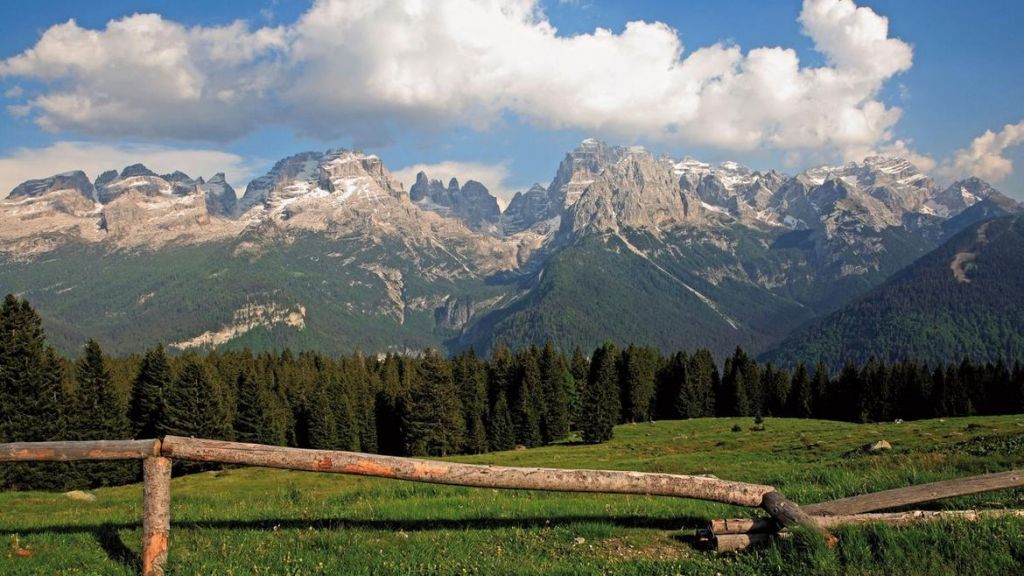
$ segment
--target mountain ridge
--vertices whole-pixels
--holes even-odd
[[[801,323],[843,305],[935,247],[960,228],[1013,209],[1017,204],[980,180],[964,180],[942,189],[903,159],[875,157],[841,166],[813,168],[791,177],[775,171],[758,172],[729,161],[714,166],[689,158],[657,157],[640,146],[611,146],[590,138],[565,156],[550,184],[517,193],[503,213],[483,183],[453,180],[446,185],[421,173],[408,192],[375,155],[344,149],[301,153],[279,160],[266,174],[252,180],[239,198],[222,174],[194,179],[181,171],[160,175],[139,164],[103,173],[92,183],[80,171],[19,184],[19,193],[0,202],[0,289],[36,295],[45,319],[49,306],[116,314],[92,296],[113,286],[131,293],[121,304],[186,315],[172,336],[152,335],[168,342],[201,342],[203,334],[232,334],[233,313],[267,321],[221,343],[230,346],[276,334],[264,343],[332,348],[344,342],[357,346],[355,327],[383,321],[387,326],[372,346],[384,350],[415,348],[428,344],[454,349],[491,347],[495,342],[532,343],[551,338],[566,346],[596,344],[606,338],[642,338],[646,332],[621,322],[596,322],[590,330],[573,330],[569,319],[621,313],[653,322],[650,343],[668,349],[700,345],[695,336],[672,329],[672,324],[692,324],[724,351],[741,342],[758,352]],[[199,308],[180,311],[159,296],[158,287],[136,280],[136,267],[153,267],[179,287],[241,293],[223,297],[225,309],[204,317]],[[57,272],[27,273],[24,266],[54,258],[63,260],[89,246],[87,263],[117,262],[109,276],[69,288]],[[303,312],[303,322],[270,322],[284,312],[252,316],[252,300],[263,310]],[[325,313],[350,315],[352,330],[325,326]],[[601,287],[586,303],[570,286],[583,283]],[[186,270],[220,280],[181,279]],[[326,296],[306,284],[316,277]],[[242,272],[243,263],[264,265]],[[51,322],[68,327],[66,316]],[[589,262],[590,270],[572,263]]]

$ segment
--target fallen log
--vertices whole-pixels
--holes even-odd
[[[80,461],[85,460],[120,460],[143,459],[160,455],[160,441],[155,439],[146,439],[142,440],[106,440],[84,441],[30,442],[21,442],[0,444],[0,462]]]
[[[774,523],[778,526],[788,527],[793,526],[800,526],[818,533],[824,538],[828,546],[833,547],[837,539],[798,506],[778,492],[773,491],[764,496],[762,502],[762,508],[770,514]]]
[[[733,552],[743,550],[750,547],[766,544],[777,538],[786,538],[791,536],[787,533],[774,534],[770,533],[752,533],[748,534],[730,534],[717,536],[710,541],[711,547],[718,552]]]
[[[931,521],[946,520],[976,521],[986,518],[1000,518],[1007,517],[1024,518],[1024,510],[1007,509],[1003,510],[923,511],[915,511],[884,513],[874,513],[834,516],[813,516],[813,520],[823,528],[832,529],[847,525],[859,525],[873,523],[881,523],[897,526],[901,526]],[[712,520],[708,527],[700,533],[706,535],[712,534],[716,536],[738,534],[772,533],[778,531],[779,527],[773,518],[757,518],[755,519],[726,519]]]
[[[766,494],[777,493],[769,486],[722,480],[710,477],[624,471],[535,468],[480,465],[339,451],[314,450],[168,436],[162,440],[161,454],[168,458],[201,462],[211,462],[378,477],[459,486],[573,492],[592,492],[668,496],[698,499],[750,507],[760,507]],[[789,514],[795,506],[790,503]]]
[[[849,497],[801,507],[808,514],[814,516],[829,516],[850,515],[909,506],[953,497],[1024,486],[1024,469],[936,482]]]

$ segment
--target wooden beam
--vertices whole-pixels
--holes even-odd
[[[791,535],[788,533],[777,534],[775,533],[751,533],[747,534],[728,534],[715,536],[709,543],[714,550],[718,552],[736,552],[754,546],[763,545],[768,543],[777,538],[784,538]]]
[[[836,538],[797,505],[785,498],[782,494],[773,491],[763,496],[762,508],[770,514],[773,522],[784,527],[799,526],[820,534],[825,540],[829,547],[834,546],[836,542]]]
[[[108,440],[86,441],[34,442],[0,443],[0,462],[17,462],[103,460],[119,460],[142,459],[160,455],[160,441],[155,439],[144,440]]]
[[[897,526],[901,526],[932,521],[947,520],[976,521],[987,518],[1024,518],[1024,510],[1008,509],[997,509],[993,510],[931,511],[914,511],[887,513],[872,513],[836,516],[817,516],[813,517],[817,524],[828,529],[833,529],[847,525],[859,525],[873,523],[881,523]],[[735,534],[770,533],[778,531],[778,524],[771,518],[759,518],[755,519],[732,519],[712,520],[708,528],[700,532],[704,534],[724,535]]]
[[[974,494],[1003,489],[1015,488],[1024,486],[1024,469],[930,483],[861,495],[815,504],[803,506],[804,511],[813,516],[829,516],[850,515],[896,508],[924,503],[952,497]]]
[[[774,492],[772,487],[717,479],[710,477],[624,471],[559,469],[490,466],[339,451],[312,450],[168,436],[162,440],[162,455],[169,458],[203,462],[212,462],[379,477],[449,485],[510,489],[655,495],[691,498],[759,508],[765,495]]]
[[[143,461],[144,491],[143,515],[142,576],[164,576],[168,550],[168,539],[170,527],[170,500],[171,460],[161,457],[150,457]]]

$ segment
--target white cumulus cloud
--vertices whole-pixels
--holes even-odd
[[[257,173],[256,168],[238,155],[216,150],[196,149],[182,149],[142,144],[107,145],[94,143],[69,141],[38,148],[17,148],[0,157],[0,197],[4,197],[21,182],[73,170],[84,170],[91,180],[106,170],[113,169],[118,170],[133,163],[142,163],[155,172],[165,174],[179,169],[194,178],[201,176],[207,178],[218,172],[225,172],[226,177],[239,194],[244,190],[245,183]]]
[[[1024,143],[1024,120],[1015,124],[1007,124],[999,132],[987,131],[973,140],[969,147],[956,151],[952,157],[944,162],[938,170],[941,175],[951,179],[969,176],[976,176],[995,183],[1003,181],[1013,174],[1014,167],[1012,161],[1003,154],[1006,150]]]
[[[634,21],[617,31],[599,28],[585,34],[561,34],[545,16],[537,0],[319,0],[293,24],[254,29],[242,22],[216,27],[188,27],[148,13],[111,21],[101,30],[85,29],[72,21],[49,28],[33,48],[0,62],[0,76],[41,81],[45,88],[25,96],[22,107],[44,128],[93,134],[230,140],[265,123],[286,124],[301,132],[328,138],[348,136],[365,145],[396,137],[399,132],[459,125],[485,130],[510,116],[548,128],[571,128],[615,138],[644,139],[670,144],[711,146],[726,150],[777,149],[791,151],[827,148],[851,160],[891,143],[900,110],[881,101],[878,94],[887,80],[912,66],[912,46],[889,35],[887,18],[850,0],[804,0],[798,22],[827,62],[822,66],[806,66],[792,48],[778,47],[743,48],[723,42],[686,52],[681,36],[665,23]]]

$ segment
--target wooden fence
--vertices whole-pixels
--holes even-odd
[[[716,520],[698,535],[712,540],[721,549],[737,549],[763,539],[783,528],[799,526],[819,532],[831,544],[836,540],[827,530],[840,523],[868,521],[851,515],[920,503],[948,497],[1013,487],[1024,486],[1024,470],[911,487],[843,499],[801,508],[770,486],[722,480],[713,477],[641,472],[488,466],[340,451],[313,450],[169,436],[162,439],[140,440],[14,443],[0,444],[0,462],[22,462],[102,460],[143,460],[143,512],[142,575],[149,576],[163,575],[167,555],[170,524],[170,484],[172,459],[379,477],[448,485],[492,488],[669,496],[703,500],[764,509],[770,517],[762,520]],[[827,521],[825,517],[846,518],[846,522]]]

